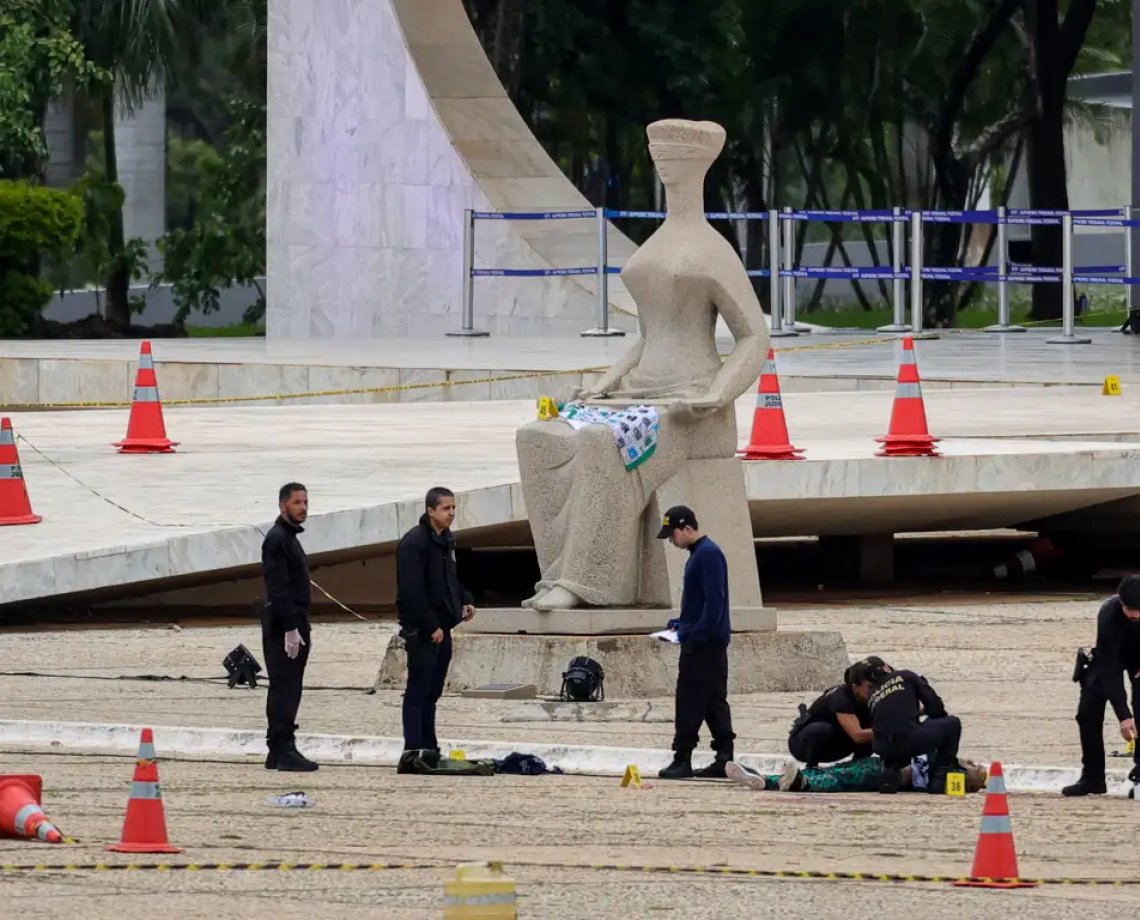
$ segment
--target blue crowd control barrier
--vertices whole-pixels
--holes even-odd
[[[885,280],[906,279],[910,277],[910,271],[896,271],[889,267],[802,267],[795,269],[780,269],[779,276],[801,279],[862,280]]]
[[[593,210],[578,210],[580,211],[520,212],[488,212],[474,211],[472,217],[476,220],[530,221],[577,219],[597,219],[597,212]]]
[[[707,220],[768,220],[768,212],[708,212],[704,215]],[[650,211],[606,210],[606,217],[610,219],[663,219],[667,216],[667,212]]]
[[[796,210],[791,212],[786,212],[780,215],[782,219],[787,219],[833,223],[854,222],[875,222],[890,223],[905,220],[906,214],[902,211],[898,216],[891,210],[867,210],[863,211],[843,210]]]

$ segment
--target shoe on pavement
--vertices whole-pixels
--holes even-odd
[[[1062,795],[1066,797],[1080,797],[1090,795],[1103,795],[1107,793],[1106,782],[1102,779],[1098,781],[1082,777],[1075,783],[1063,788]]]
[[[276,770],[283,772],[312,772],[319,770],[319,765],[303,756],[295,747],[278,753]]]
[[[727,761],[716,759],[714,762],[696,771],[694,775],[698,778],[727,778],[726,773],[726,765]]]
[[[784,792],[799,792],[806,789],[806,784],[803,774],[796,763],[792,762],[786,767],[778,781],[778,790]]]
[[[272,749],[267,755],[264,765],[266,770],[276,770],[278,765],[278,752]]]
[[[768,787],[764,776],[739,763],[731,761],[725,765],[725,776],[734,782],[742,784],[755,791],[766,791]]]
[[[882,794],[896,794],[901,786],[902,780],[901,772],[896,768],[883,765],[881,769],[881,773],[878,792]]]
[[[665,768],[660,771],[658,775],[660,779],[686,779],[693,778],[694,774],[692,768],[690,758],[684,758],[674,757],[673,761]]]

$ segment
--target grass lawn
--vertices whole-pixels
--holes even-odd
[[[835,308],[824,307],[807,314],[797,314],[797,321],[835,328],[874,329],[892,322],[892,310],[884,305],[865,312],[859,305],[845,306]],[[1106,298],[1099,300],[1091,297],[1088,312],[1075,320],[1078,327],[1118,327],[1125,321],[1126,313],[1122,298]],[[969,307],[958,314],[956,327],[974,329],[982,328],[997,323],[997,302],[991,304],[983,303]],[[1013,302],[1011,306],[1011,320],[1014,324],[1045,328],[1061,326],[1061,321],[1033,322],[1028,321],[1029,304]],[[909,323],[909,308],[905,317]]]
[[[189,337],[198,338],[219,338],[264,336],[265,328],[261,325],[236,324],[228,326],[216,327],[186,326]]]

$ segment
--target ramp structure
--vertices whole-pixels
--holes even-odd
[[[459,328],[462,307],[464,211],[579,211],[591,207],[548,155],[522,119],[493,70],[459,0],[269,0],[269,37],[267,260],[274,293],[266,315],[270,338],[432,336]],[[532,335],[577,333],[596,324],[596,277],[477,278],[474,326],[494,334]],[[484,222],[477,223],[475,266],[488,268],[564,268],[596,265],[598,244],[596,220]],[[611,326],[636,329],[633,303],[617,275],[610,277]],[[635,246],[611,225],[608,229],[609,264],[621,267]]]

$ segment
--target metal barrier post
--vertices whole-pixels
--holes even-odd
[[[1066,213],[1062,218],[1063,250],[1062,281],[1063,291],[1063,326],[1061,335],[1045,340],[1050,344],[1091,344],[1091,338],[1075,335],[1075,312],[1073,278],[1073,226],[1071,213]]]
[[[922,212],[914,211],[911,215],[911,325],[913,333],[920,334],[923,330],[923,285],[922,274],[923,252],[923,231]]]
[[[769,315],[771,335],[775,337],[780,336],[783,330],[782,311],[780,300],[779,257],[780,240],[778,212],[772,208],[768,213],[768,255],[770,311]]]
[[[474,263],[475,219],[473,209],[465,209],[464,214],[464,233],[462,307],[462,324],[459,330],[445,333],[446,336],[459,337],[489,337],[489,332],[474,329],[473,321],[474,279],[473,273]]]
[[[799,335],[794,325],[795,279],[789,274],[784,276],[782,295],[775,298],[772,308],[771,337],[794,337]],[[780,260],[778,256],[780,248],[778,244],[781,234],[783,239],[783,270],[790,272],[794,265],[794,230],[790,216],[791,208],[785,208],[783,216],[773,212],[776,226],[774,231],[770,229],[770,242],[778,245],[773,245],[773,277],[778,279],[779,275],[778,267]],[[781,219],[784,223],[781,229]],[[774,283],[773,287],[780,287]]]
[[[893,270],[896,276],[893,281],[893,311],[892,322],[877,329],[879,333],[905,333],[911,331],[911,326],[906,323],[905,280],[901,276],[904,263],[905,233],[905,225],[902,218],[902,208],[895,206],[893,210],[894,219],[891,228],[893,240]]]
[[[582,337],[616,337],[625,335],[625,330],[609,327],[608,270],[608,224],[605,207],[596,208],[598,235],[597,287],[598,326],[581,332]]]
[[[1000,333],[1025,332],[1027,327],[1011,324],[1010,319],[1009,286],[1007,275],[1009,271],[1008,256],[1008,226],[1006,222],[1007,212],[1006,207],[1002,206],[997,209],[998,215],[998,270],[999,274],[998,289],[999,300],[998,309],[998,322],[985,328],[985,332]]]
[[[1124,207],[1123,211],[1125,222],[1125,252],[1126,276],[1129,278],[1133,277],[1133,229],[1131,225],[1133,209],[1131,205]],[[1125,284],[1126,292],[1126,305],[1129,316],[1133,308],[1133,288],[1132,283]]]

